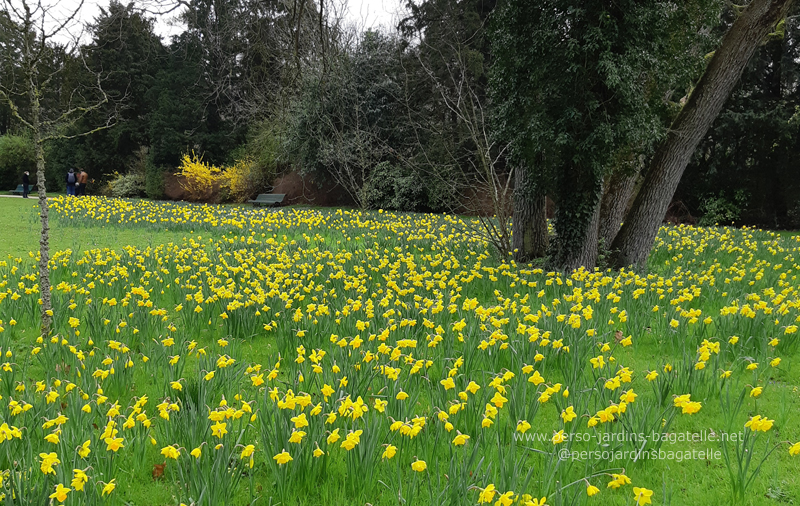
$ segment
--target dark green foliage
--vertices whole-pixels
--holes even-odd
[[[164,175],[166,171],[163,167],[155,165],[150,160],[146,167],[145,180],[145,193],[148,198],[153,199],[162,199],[164,196],[165,186],[164,179]]]
[[[732,196],[726,195],[724,191],[717,194],[710,194],[705,197],[700,207],[702,216],[697,224],[703,226],[730,225],[736,224],[741,216],[742,212],[746,210],[747,202],[750,196],[743,190],[739,190]]]
[[[182,154],[194,149],[204,154],[207,160],[219,164],[242,139],[243,128],[221,118],[217,104],[212,99],[213,90],[204,73],[203,48],[196,35],[187,32],[174,39],[171,47],[165,47],[153,31],[153,20],[147,18],[133,6],[112,2],[107,9],[103,9],[92,26],[92,41],[84,48],[87,67],[96,71],[102,69],[107,75],[102,87],[112,101],[107,106],[88,115],[65,133],[72,134],[96,128],[115,116],[115,125],[91,135],[53,141],[49,150],[48,164],[58,174],[72,167],[84,167],[99,187],[109,181],[115,173],[124,174],[135,161],[139,149],[149,148],[151,161],[159,166],[177,166]],[[160,194],[158,179],[155,169],[149,186],[153,195]],[[78,70],[72,73],[75,79],[91,79],[92,75]]]
[[[106,105],[93,111],[63,133],[70,135],[90,131],[111,121],[115,126],[95,132],[91,135],[55,141],[57,158],[47,160],[62,172],[71,166],[84,167],[95,181],[104,183],[114,172],[124,172],[139,148],[149,144],[147,126],[151,107],[146,98],[147,91],[153,87],[155,75],[165,54],[165,49],[153,31],[153,21],[134,9],[133,4],[124,5],[113,0],[91,24],[92,41],[82,48],[86,67],[94,72],[102,72],[104,77],[102,86],[110,101]],[[90,83],[96,78],[79,63],[74,73],[73,79]]]
[[[496,105],[496,135],[511,145],[511,159],[527,163],[535,175],[535,179],[557,203],[554,261],[558,267],[575,267],[584,263],[586,258],[578,258],[585,245],[602,190],[602,180],[607,173],[634,165],[638,156],[647,154],[662,136],[675,109],[673,103],[684,95],[703,66],[704,49],[712,39],[704,29],[714,17],[715,1],[686,2],[680,9],[671,2],[548,0],[541,1],[509,0],[499,6],[492,23],[493,53],[496,60],[491,73],[491,89]]]
[[[259,122],[251,130],[246,144],[241,146],[229,160],[229,164],[244,158],[252,160],[260,173],[265,184],[271,183],[280,173],[290,169],[290,164],[285,155],[286,126],[277,120]],[[263,187],[255,190],[267,189]]]
[[[492,191],[493,182],[507,180],[508,170],[503,152],[504,143],[495,143],[481,134],[490,130],[488,124],[491,105],[487,97],[487,72],[492,60],[486,26],[497,0],[425,0],[407,3],[410,13],[399,25],[404,44],[402,58],[403,99],[407,118],[399,149],[405,156],[405,162],[418,173],[428,195],[428,205],[431,209],[484,214],[503,207],[502,195]],[[495,203],[489,194],[500,195]],[[483,194],[484,198],[475,199],[476,194]]]
[[[375,166],[382,162],[396,162],[399,156],[391,147],[402,143],[398,137],[402,134],[401,122],[405,117],[402,103],[396,98],[401,95],[398,62],[400,41],[377,32],[366,32],[355,46],[340,53],[325,73],[317,72],[306,76],[301,93],[294,105],[288,130],[288,146],[294,160],[302,167],[303,171],[327,175],[343,186],[355,201],[362,205],[361,189]]]
[[[484,27],[495,2],[486,0],[428,0],[409,4],[410,16],[401,23],[401,37],[370,31],[361,35],[353,47],[345,46],[322,67],[306,74],[299,96],[291,112],[288,142],[294,161],[305,171],[325,175],[341,184],[361,206],[406,209],[462,210],[469,208],[463,200],[466,188],[474,196],[480,177],[486,149],[495,159],[503,146],[486,147],[478,144],[474,134],[482,130],[486,104],[486,67],[490,57]],[[411,188],[415,182],[420,187],[410,198],[402,188]],[[392,167],[395,174],[386,174],[386,167]],[[401,191],[395,199],[395,187]]]
[[[31,175],[30,177],[31,185],[35,185],[35,177],[36,165],[34,144],[27,138],[22,136],[12,135],[2,135],[0,138],[0,191],[11,190],[16,188],[16,186],[22,182],[22,175],[25,170],[29,171]]]
[[[240,121],[258,121],[269,116],[280,103],[283,95],[292,96],[306,67],[313,69],[327,67],[331,42],[340,35],[338,29],[329,26],[327,17],[320,20],[320,2],[313,0],[295,0],[291,2],[279,0],[189,0],[185,4],[187,8],[181,15],[187,26],[187,34],[197,41],[202,63],[204,81],[208,84],[210,101],[227,117]]]
[[[215,164],[224,163],[229,152],[243,140],[244,126],[238,127],[221,117],[219,107],[210,99],[212,91],[210,83],[205,80],[200,41],[187,32],[173,40],[166,60],[156,75],[154,87],[147,92],[147,100],[153,108],[147,127],[153,162],[158,165],[177,166],[182,155],[194,149],[198,153],[203,153],[206,161]]]
[[[165,191],[165,185],[164,176],[167,169],[154,163],[149,152],[146,148],[141,148],[137,154],[136,160],[133,165],[129,169],[129,174],[139,173],[143,175],[143,195],[152,199],[163,199]]]
[[[110,74],[103,88],[120,110],[117,127],[87,137],[87,142],[98,144],[92,151],[97,152],[106,147],[112,148],[107,160],[95,160],[95,166],[102,166],[104,171],[112,171],[124,167],[141,147],[149,144],[147,121],[152,108],[145,95],[155,85],[155,76],[163,61],[165,50],[160,41],[153,31],[153,21],[133,10],[133,4],[125,6],[112,1],[107,11],[103,11],[93,26],[94,37],[92,43],[86,49],[88,55],[87,62],[90,68],[106,70]],[[110,111],[101,111],[101,116],[108,115]]]
[[[73,145],[66,140],[62,139],[50,141],[44,145],[44,149],[46,164],[45,169],[46,185],[47,191],[65,191],[65,185],[64,176],[70,168],[76,167]],[[89,178],[97,180],[94,175],[90,173]]]
[[[772,36],[754,55],[740,83],[697,151],[693,162],[687,168],[675,197],[683,202],[693,214],[704,214],[701,222],[728,224],[734,221],[738,224],[775,228],[800,227],[796,211],[800,206],[800,174],[797,154],[800,147],[800,116],[797,112],[800,105],[800,22],[791,16],[783,26],[782,32]]]
[[[381,162],[374,167],[362,189],[362,198],[367,208],[403,211],[418,211],[425,208],[427,202],[424,183],[413,172],[394,166],[388,162]]]
[[[0,83],[10,89],[18,89],[14,84],[21,81],[20,54],[19,47],[20,43],[17,32],[13,29],[14,25],[6,12],[0,11]],[[11,110],[6,101],[0,99],[0,135],[5,135],[11,130],[14,124],[14,120],[12,116]]]

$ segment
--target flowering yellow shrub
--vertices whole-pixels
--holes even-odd
[[[253,161],[249,159],[237,160],[232,166],[225,168],[222,176],[223,180],[223,186],[228,189],[232,200],[236,202],[244,202],[262,185],[261,177]]]
[[[262,179],[253,161],[249,159],[238,160],[230,167],[217,167],[203,161],[202,156],[198,156],[192,151],[191,155],[185,154],[182,159],[178,174],[184,178],[180,186],[189,193],[187,200],[198,201],[206,201],[213,200],[215,190],[224,188],[228,190],[230,198],[237,202],[244,202],[259,189],[262,183]]]
[[[206,200],[210,197],[216,183],[221,182],[221,169],[202,161],[202,156],[197,156],[193,150],[191,156],[188,154],[184,154],[181,160],[178,175],[183,177],[181,184],[182,188],[188,193],[188,200],[198,201],[202,200]]]

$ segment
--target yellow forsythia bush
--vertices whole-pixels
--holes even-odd
[[[204,162],[201,157],[193,153],[183,155],[179,169],[178,175],[182,177],[181,185],[188,194],[186,199],[194,201],[206,201],[215,200],[214,193],[223,188],[227,190],[229,198],[236,202],[243,202],[250,198],[254,192],[258,190],[262,184],[262,175],[251,159],[238,160],[231,166],[220,168]]]
[[[242,160],[237,160],[233,166],[225,168],[223,175],[223,185],[229,190],[230,198],[236,202],[243,202],[250,198],[254,192],[260,188],[262,181],[262,177],[254,163],[251,159],[244,159]]]
[[[222,170],[210,164],[203,162],[202,156],[197,156],[193,150],[191,154],[183,154],[177,175],[184,177],[181,183],[182,188],[188,193],[188,200],[198,201],[207,200],[211,197],[216,183],[222,183]]]

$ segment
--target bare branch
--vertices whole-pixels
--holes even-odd
[[[21,115],[15,103],[14,102],[5,90],[0,90],[0,98],[4,98],[9,107],[13,116],[19,121],[27,128],[33,130],[34,126],[24,118]]]
[[[70,135],[64,134],[50,134],[43,136],[41,142],[44,142],[59,139],[73,139],[83,137],[108,129],[112,128],[118,124],[115,116],[113,116],[108,119],[106,124],[94,128],[90,130]]]
[[[79,4],[73,8],[71,13],[66,16],[60,24],[58,24],[56,28],[48,32],[44,28],[45,19],[51,7],[44,10],[41,17],[42,21],[42,28],[41,35],[42,45],[46,44],[46,42],[59,34],[63,30],[72,24],[81,11],[84,4],[84,0],[79,0]],[[41,5],[40,1],[39,5]]]

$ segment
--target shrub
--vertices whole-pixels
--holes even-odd
[[[163,199],[165,191],[164,172],[165,172],[164,168],[154,164],[151,159],[148,159],[145,174],[145,192],[147,197],[151,199]]]
[[[124,174],[114,173],[114,177],[109,181],[107,188],[101,188],[99,193],[108,195],[119,198],[127,198],[142,197],[146,195],[147,179],[147,174],[151,160],[146,147],[142,147],[134,153],[134,157],[132,161],[128,166],[128,171]]]
[[[361,199],[366,208],[405,211],[417,211],[425,205],[425,195],[424,186],[413,173],[409,173],[388,162],[381,162],[374,167],[361,190]]]
[[[800,201],[797,201],[787,212],[787,219],[786,226],[791,229],[795,230],[800,229]]]
[[[25,137],[13,135],[0,136],[0,190],[5,189],[12,189],[22,182],[21,178],[24,171],[27,170],[31,172],[31,185],[35,184],[36,163],[35,156],[35,148],[31,140]]]
[[[280,124],[264,122],[255,127],[245,147],[245,158],[251,159],[262,174],[262,178],[267,184],[276,177],[277,173],[286,168],[286,164],[281,162],[284,147],[281,140],[282,133]]]
[[[191,155],[187,154],[183,155],[179,169],[178,175],[182,177],[181,186],[187,193],[188,200],[197,201],[207,201],[211,199],[215,188],[221,181],[220,174],[222,170],[208,163],[203,162],[202,157],[197,155],[192,151]]]
[[[143,173],[139,171],[133,171],[126,174],[115,173],[113,179],[108,183],[113,197],[122,198],[128,198],[141,197],[145,195],[145,177]]]
[[[225,169],[222,175],[222,186],[227,189],[230,199],[236,202],[244,202],[252,196],[260,191],[266,184],[264,174],[253,160],[249,158],[236,161],[233,165]]]
[[[703,215],[699,221],[700,226],[729,225],[735,223],[739,218],[743,209],[745,208],[749,195],[741,190],[737,190],[732,199],[727,197],[722,192],[718,195],[710,195],[705,198],[701,205],[700,209]]]
[[[236,161],[230,166],[220,168],[203,162],[202,157],[192,153],[183,156],[178,175],[182,177],[181,185],[187,193],[187,200],[198,201],[228,201],[243,202],[261,190],[267,183],[268,174],[251,157],[245,157]]]

